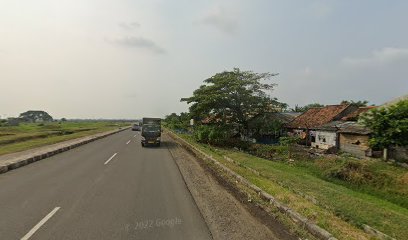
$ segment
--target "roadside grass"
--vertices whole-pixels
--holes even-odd
[[[400,206],[404,208],[408,208],[408,170],[401,167],[395,166],[378,160],[358,159],[339,157],[320,157],[313,161],[295,161],[294,165],[323,180],[331,182],[365,194],[372,195]]]
[[[362,184],[358,186],[347,184],[343,180],[329,179],[320,170],[325,168],[322,162],[320,168],[301,161],[292,163],[280,161],[271,161],[231,149],[221,149],[198,143],[189,135],[179,135],[233,170],[272,195],[291,208],[297,211],[327,230],[340,239],[370,239],[369,235],[362,230],[362,225],[366,224],[397,239],[408,239],[408,229],[405,224],[408,220],[408,209],[399,204],[394,203],[381,197],[385,193],[378,190],[373,196],[369,190],[376,189],[372,186]],[[406,170],[395,169],[391,166],[385,166],[380,163],[374,163],[370,168],[386,172],[395,171],[403,184],[392,190],[401,189],[399,200],[404,199],[404,192],[408,187],[408,181],[405,180]],[[238,165],[225,160],[226,155],[238,163]],[[260,175],[248,170],[248,168],[258,171]],[[319,159],[315,161],[325,161],[325,159]]]
[[[324,155],[319,157],[308,154],[303,147],[291,147],[292,151],[291,164],[296,166],[297,168],[301,168],[309,173],[326,181],[341,185],[354,190],[376,196],[382,199],[389,201],[405,208],[408,208],[408,173],[407,169],[391,164],[385,162],[378,159],[358,159],[346,154],[334,155]],[[288,161],[288,146],[283,146],[254,144],[245,151],[255,156],[265,159],[283,162]]]
[[[4,127],[0,127],[0,155],[23,151],[38,147],[44,146],[68,140],[70,140],[111,130],[130,125],[127,123],[105,122],[94,122],[90,121],[82,122],[59,122],[46,123],[33,123],[21,124],[18,126]]]

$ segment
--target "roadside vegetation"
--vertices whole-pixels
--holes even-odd
[[[390,106],[386,107],[377,108],[370,111],[363,115],[361,120],[366,126],[372,130],[372,135],[370,141],[371,146],[385,150],[385,159],[389,158],[387,154],[389,148],[396,146],[408,146],[408,100],[402,100]],[[408,162],[408,159],[405,161]]]
[[[64,121],[59,122],[29,123],[22,123],[17,126],[0,126],[0,155],[22,151],[38,147],[52,144],[64,141],[112,130],[122,127],[130,125],[129,123],[117,122],[107,122],[85,121],[78,122]]]
[[[327,230],[340,239],[367,239],[371,237],[363,231],[363,224],[368,225],[397,239],[406,239],[408,235],[408,230],[403,223],[408,221],[408,171],[402,168],[396,167],[380,161],[357,160],[347,156],[330,156],[310,157],[304,154],[302,150],[295,150],[292,156],[292,161],[288,161],[287,146],[267,146],[269,151],[261,150],[261,154],[269,153],[268,159],[258,157],[248,153],[231,148],[223,148],[197,142],[193,135],[178,134],[182,137],[233,170],[272,195],[288,206]],[[225,157],[232,159],[235,163],[228,162]]]
[[[249,124],[252,118],[270,112],[280,112],[288,110],[286,105],[270,95],[276,85],[272,83],[264,83],[278,74],[260,73],[235,69],[231,71],[224,71],[204,80],[204,84],[194,91],[191,97],[180,99],[190,104],[189,112],[180,114],[172,113],[165,118],[164,125],[215,158],[219,161],[301,214],[341,239],[368,239],[373,237],[363,230],[366,225],[397,239],[408,239],[408,229],[404,223],[408,222],[408,170],[392,162],[388,162],[377,159],[358,159],[345,153],[324,155],[308,152],[309,148],[298,146],[298,137],[280,135],[279,144],[274,145],[256,144],[246,137],[250,131]],[[362,123],[373,132],[370,142],[372,147],[385,149],[396,146],[407,146],[408,122],[408,101],[404,101],[394,106],[374,110],[364,115]],[[283,124],[269,124],[263,123],[259,130],[272,133],[283,132]],[[318,107],[323,105],[315,103],[302,107],[296,106],[294,111],[305,111],[311,107]],[[352,104],[358,106],[367,106],[367,101],[344,101],[340,104]],[[190,125],[190,119],[194,119],[194,126]]]

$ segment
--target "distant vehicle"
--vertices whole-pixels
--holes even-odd
[[[133,124],[132,129],[132,131],[141,131],[141,125],[138,121],[138,123]]]
[[[147,145],[151,145],[160,146],[161,140],[161,119],[159,118],[143,118],[142,122],[141,143],[143,147]]]

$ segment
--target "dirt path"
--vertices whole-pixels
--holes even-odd
[[[288,233],[284,227],[276,221],[273,231],[265,225],[256,217],[251,214],[246,206],[238,200],[215,179],[211,172],[203,168],[198,159],[193,156],[168,137],[165,136],[166,144],[174,158],[193,197],[205,220],[215,240],[222,239],[238,239],[247,240],[252,239],[256,240],[265,239],[298,239]]]

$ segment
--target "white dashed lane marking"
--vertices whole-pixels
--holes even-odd
[[[115,154],[112,154],[114,155],[110,157],[104,164],[105,165],[109,163],[117,154],[116,152]]]
[[[37,230],[41,228],[41,226],[45,224],[60,208],[61,207],[56,207],[38,223],[24,236],[20,239],[23,240],[27,240],[32,236],[34,235]]]

